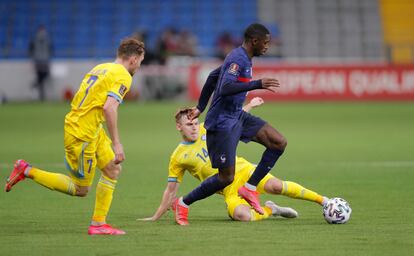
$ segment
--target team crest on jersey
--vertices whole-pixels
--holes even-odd
[[[202,142],[203,141],[206,141],[206,135],[204,133],[201,137]]]
[[[121,84],[121,86],[119,90],[120,95],[124,96],[127,90],[127,87],[125,85]]]
[[[238,75],[239,71],[239,65],[235,63],[232,63],[229,68],[228,73],[235,75]]]

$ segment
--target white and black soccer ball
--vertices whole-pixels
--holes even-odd
[[[337,198],[332,198],[328,200],[328,202],[324,205],[323,210],[323,215],[326,221],[330,224],[343,224],[349,221],[352,211],[351,207],[347,201],[341,198],[335,197]]]

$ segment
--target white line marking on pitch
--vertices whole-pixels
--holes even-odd
[[[320,162],[321,165],[333,165],[351,167],[390,167],[394,168],[407,167],[414,167],[414,161],[340,161],[336,162],[332,161],[334,162]]]

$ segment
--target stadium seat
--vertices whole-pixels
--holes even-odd
[[[96,2],[77,0],[65,0],[52,2],[43,0],[28,3],[23,0],[5,1],[0,6],[0,24],[7,24],[7,29],[14,33],[4,33],[6,27],[0,27],[3,36],[0,41],[2,49],[10,53],[9,57],[22,57],[27,50],[28,39],[36,31],[38,24],[44,24],[51,34],[54,42],[55,54],[60,57],[81,57],[84,53],[86,58],[96,53],[100,56],[107,54],[112,56],[112,52],[108,50],[114,43],[138,30],[146,30],[148,34],[148,47],[154,47],[157,39],[165,27],[174,27],[180,30],[184,29],[194,31],[198,37],[200,45],[205,48],[212,49],[218,34],[227,29],[238,36],[246,24],[257,20],[257,1],[242,0],[238,3],[218,0],[196,2],[189,0],[163,1],[159,0],[147,1],[134,1],[120,0],[115,3],[111,0],[104,0]],[[229,12],[225,15],[215,15],[223,13],[230,9],[235,9],[235,12]],[[5,44],[6,41],[14,42],[10,46]],[[11,52],[3,48],[12,47]],[[94,49],[91,44],[98,44]],[[84,29],[91,26],[95,29]],[[23,35],[26,32],[29,36]]]

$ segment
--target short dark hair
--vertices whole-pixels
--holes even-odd
[[[268,34],[270,34],[269,30],[263,25],[258,23],[253,23],[247,27],[244,33],[244,40],[249,40],[255,38],[263,38]]]
[[[129,37],[122,40],[119,47],[118,48],[117,52],[117,56],[121,58],[127,58],[132,56],[133,55],[141,55],[145,52],[145,48],[144,43],[134,38]]]

